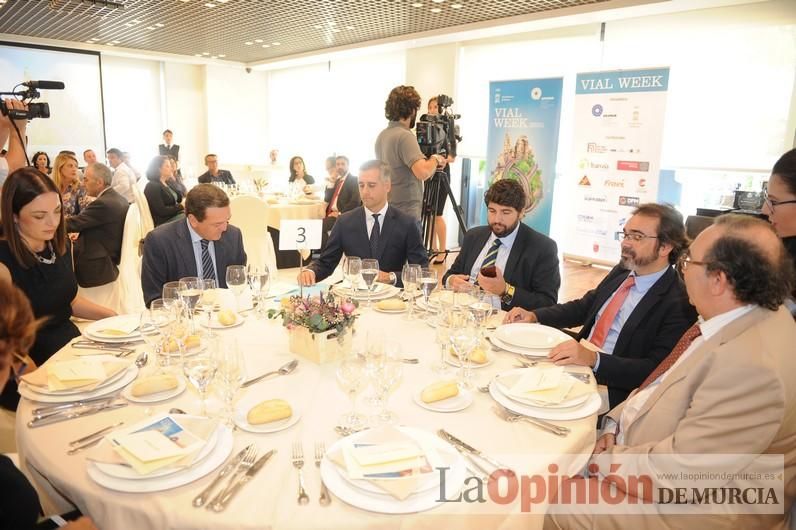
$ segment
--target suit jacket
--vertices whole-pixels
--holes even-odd
[[[159,181],[154,181],[150,180],[145,187],[144,192],[153,220],[155,228],[156,227],[171,220],[184,211],[182,204],[182,195],[172,187],[166,187]],[[176,200],[170,191],[171,188],[177,195]]]
[[[669,267],[638,303],[620,331],[612,355],[600,353],[600,363],[596,374],[597,382],[608,386],[610,406],[615,406],[626,398],[630,391],[639,386],[647,376],[670,352],[684,332],[696,321],[696,310],[690,305],[685,288],[673,268]],[[605,302],[618,288],[630,272],[618,265],[592,290],[588,292],[580,299],[536,310],[535,314],[540,323],[559,328],[583,326],[575,339],[587,338],[595,324],[596,314]]]
[[[337,199],[337,209],[341,214],[349,211],[361,205],[361,200],[358,187],[358,180],[356,176],[350,174],[346,177]],[[335,188],[325,188],[324,200],[327,204],[332,200]]]
[[[236,182],[228,170],[218,169],[218,175],[214,177],[209,171],[207,171],[198,177],[198,183],[205,183],[222,182],[229,185],[234,185]]]
[[[315,272],[316,281],[321,281],[330,275],[335,269],[344,253],[349,256],[357,256],[364,259],[371,258],[379,259],[379,270],[386,272],[396,272],[399,284],[402,268],[405,263],[427,265],[428,258],[415,220],[389,205],[381,226],[378,250],[375,256],[371,254],[370,244],[365,217],[366,213],[364,207],[358,207],[340,216],[332,229],[328,242],[321,251],[321,255],[307,267]]]
[[[110,283],[118,277],[118,266],[120,259],[124,226],[129,205],[127,199],[123,197],[112,188],[107,188],[97,199],[87,205],[80,214],[66,219],[67,231],[80,233],[74,248],[75,272],[78,283],[81,287],[94,287]]]
[[[705,518],[699,526],[681,522],[678,527],[707,529],[718,528],[785,528],[784,521],[796,497],[796,358],[793,354],[793,346],[796,342],[796,325],[785,307],[772,311],[757,307],[724,327],[694,350],[687,359],[674,368],[652,393],[631,423],[621,426],[625,442],[596,457],[601,470],[609,468],[616,455],[638,455],[639,473],[645,473],[658,485],[658,474],[649,468],[654,455],[675,453],[679,455],[712,453],[753,455],[770,454],[784,456],[784,514],[770,516],[744,515]],[[698,459],[688,458],[690,472],[717,471],[700,465]],[[619,421],[625,402],[608,413],[609,418]],[[749,460],[732,463],[737,467],[720,471],[742,472]],[[660,527],[679,521],[673,516],[658,518]],[[627,527],[600,524],[600,528]]]
[[[548,237],[537,232],[523,223],[520,223],[517,235],[508,258],[503,274],[506,281],[516,288],[511,304],[502,304],[504,311],[515,307],[521,307],[530,310],[555,304],[560,286],[560,277],[556,243]],[[460,252],[453,264],[443,277],[443,286],[451,274],[470,274],[475,261],[492,233],[490,226],[480,226],[469,230],[465,235]]]
[[[159,144],[159,155],[164,156],[171,156],[175,158],[175,160],[179,161],[179,152],[180,146],[173,144],[170,148],[163,144]]]
[[[198,276],[194,250],[186,220],[178,220],[158,227],[149,233],[145,239],[142,266],[142,287],[147,307],[153,299],[161,298],[162,286],[169,281],[176,281],[183,277]],[[244,249],[241,231],[230,224],[219,240],[214,242],[218,287],[226,288],[226,269],[228,265],[246,265],[247,257]]]

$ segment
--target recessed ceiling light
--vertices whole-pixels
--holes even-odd
[[[334,21],[329,21],[328,24],[330,26],[335,26],[336,24],[336,22]]]
[[[323,26],[321,25],[314,25],[314,28],[317,29],[322,29]]]
[[[128,23],[123,24],[127,27],[132,27],[134,24],[128,22]]]
[[[423,7],[423,4],[419,2],[411,3],[412,7],[418,8]]]
[[[210,54],[209,52],[203,52],[202,55],[207,56],[211,55]]]
[[[141,21],[137,19],[133,19],[133,21],[132,22],[136,24],[139,24]]]
[[[433,13],[440,13],[441,11],[441,9],[439,8],[432,8],[431,11]]]
[[[248,42],[245,42],[245,45],[249,46],[253,44],[254,43],[250,41],[246,41]]]
[[[273,42],[272,45],[277,46],[281,45],[281,42]]]
[[[349,30],[353,30],[356,29],[352,26],[346,26],[346,29]]]
[[[205,3],[204,5],[209,8],[212,8],[216,6],[215,4],[211,3]]]
[[[227,2],[227,0],[215,0],[219,3],[223,3],[222,4]]]
[[[445,1],[446,0],[432,0],[432,2],[437,3],[441,3]]]
[[[153,30],[156,28],[153,26],[149,26],[145,28],[148,30]]]
[[[463,5],[461,4],[455,3],[457,4],[452,4],[451,7],[453,9],[459,9],[463,7]]]
[[[195,57],[202,57],[202,54],[195,54]],[[185,1],[187,0],[182,0]]]
[[[164,27],[164,24],[160,23],[156,23],[155,26],[161,28],[159,27]]]
[[[342,31],[338,28],[332,28],[332,31],[335,32],[340,32]]]
[[[94,44],[94,41],[92,40],[86,40],[85,42],[87,43]]]
[[[214,55],[210,57],[213,59],[217,59],[217,57],[218,56]]]
[[[261,39],[255,39],[254,43],[255,42],[257,43],[261,43],[264,41]]]
[[[271,46],[268,44],[264,44],[263,43],[262,48],[268,48]]]
[[[98,41],[102,39],[99,38],[91,38],[92,41]]]
[[[114,46],[114,43],[108,43],[105,45],[110,46]]]
[[[110,41],[114,44],[118,44],[121,42],[117,40],[113,40],[115,41]]]
[[[224,54],[219,54],[218,57],[220,58],[224,58],[227,56]]]

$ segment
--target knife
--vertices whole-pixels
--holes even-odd
[[[241,488],[245,484],[259,472],[259,471],[270,458],[275,454],[276,450],[271,450],[259,459],[234,485],[229,488],[221,500],[215,503],[210,507],[213,511],[218,512],[223,511],[234,496]]]
[[[245,447],[227,463],[213,481],[196,497],[192,500],[192,505],[197,508],[203,506],[207,500],[215,486],[238,465],[251,445]]]
[[[439,429],[438,434],[450,443],[467,452],[480,458],[497,469],[502,469],[507,470],[513,473],[513,471],[507,466],[503,465],[474,448],[443,429]]]
[[[100,412],[112,410],[128,406],[128,402],[119,402],[100,405],[101,406],[88,407],[82,410],[76,411],[67,411],[63,414],[57,413],[41,417],[37,417],[28,422],[27,427],[32,428],[68,420],[90,415]]]
[[[110,403],[119,396],[114,395],[110,397],[106,396],[89,400],[84,400],[57,405],[42,407],[33,410],[32,413],[34,417],[44,417],[60,411],[68,410],[68,409],[86,406],[91,406]]]

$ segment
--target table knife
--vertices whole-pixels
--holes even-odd
[[[235,484],[230,487],[222,498],[211,506],[212,510],[216,512],[223,511],[234,496],[249,480],[255,476],[264,465],[273,455],[277,451],[271,450],[259,459]]]
[[[509,467],[502,464],[469,445],[443,429],[439,429],[438,434],[449,442],[473,455],[477,456],[497,469],[503,469],[511,471]]]
[[[42,407],[33,410],[32,412],[33,416],[43,416],[59,410],[64,410],[72,408],[90,405],[95,405],[103,403],[108,403],[114,400],[119,396],[113,395],[109,397],[107,396],[91,399],[86,399],[74,402]]]
[[[50,424],[73,419],[94,414],[105,411],[109,411],[127,406],[127,402],[105,404],[100,406],[88,407],[82,410],[72,411],[64,411],[64,413],[57,413],[42,417],[38,417],[33,419],[27,423],[29,428],[34,428]]]
[[[235,469],[235,468],[240,462],[251,445],[245,447],[228,462],[222,469],[216,477],[198,496],[193,499],[192,504],[195,507],[200,507],[204,505],[216,485],[226,476]]]

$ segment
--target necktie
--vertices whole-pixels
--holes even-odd
[[[495,265],[497,260],[498,252],[499,248],[501,245],[501,239],[495,239],[492,245],[486,255],[481,265],[482,269],[486,267]]]
[[[380,227],[378,217],[379,219],[380,214],[371,214],[374,220],[374,224],[371,232],[370,237],[371,257],[377,259],[378,257],[378,249],[380,233]]]
[[[653,382],[670,368],[671,368],[681,355],[685,352],[695,339],[701,335],[701,330],[698,324],[695,324],[685,332],[673,349],[646,379],[642,383],[639,387],[639,391]]]
[[[331,200],[327,206],[326,214],[327,218],[333,210],[333,208],[336,204],[337,199],[340,193],[344,181],[341,179],[337,181]]]
[[[635,276],[630,275],[626,279],[620,286],[611,300],[604,310],[596,324],[590,342],[598,347],[602,347],[607,337],[609,331],[621,307],[628,295],[630,290],[635,283]]]
[[[201,243],[202,279],[212,279],[217,281],[217,279],[211,256],[208,249],[209,241],[202,238]]]

